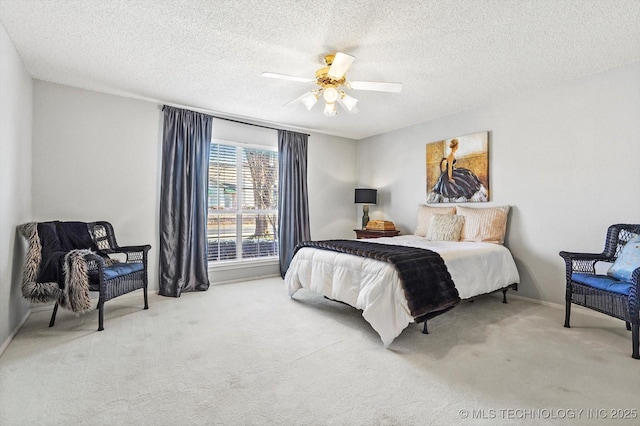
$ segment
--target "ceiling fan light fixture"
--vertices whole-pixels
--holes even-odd
[[[347,110],[351,112],[354,108],[356,105],[358,101],[359,100],[348,95],[343,91],[340,91],[340,96],[342,103]]]
[[[336,104],[334,103],[326,103],[325,106],[324,111],[324,115],[328,117],[335,116],[337,113]]]
[[[328,104],[332,104],[335,103],[338,98],[339,94],[336,88],[332,87],[328,87],[323,91],[323,95],[324,99]]]
[[[396,93],[402,90],[402,83],[367,81],[348,81],[345,75],[355,58],[351,55],[340,52],[324,56],[326,66],[319,69],[315,72],[315,79],[305,78],[270,72],[261,73],[263,77],[295,81],[302,83],[310,83],[315,82],[318,88],[305,93],[284,106],[289,106],[302,103],[307,110],[311,110],[322,95],[325,104],[324,109],[324,115],[329,117],[337,115],[336,103],[340,104],[343,109],[351,114],[358,113],[357,99],[346,94],[343,89],[363,90]]]
[[[319,90],[312,90],[306,94],[300,99],[303,104],[307,110],[311,110],[318,100],[319,96]]]

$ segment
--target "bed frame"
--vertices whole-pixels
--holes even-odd
[[[462,300],[472,303],[478,298],[491,294],[499,292],[503,292],[503,299],[502,303],[508,303],[506,295],[508,290],[511,289],[518,292],[518,283],[514,283],[507,286],[493,291],[488,293],[485,293],[468,298]],[[345,302],[324,296],[325,299],[352,307],[353,306]],[[422,334],[429,334],[427,323],[427,319],[423,321],[423,327]]]
[[[491,294],[496,293],[501,291],[503,294],[503,299],[502,303],[508,303],[507,301],[506,294],[509,289],[513,289],[514,291],[518,291],[518,283],[514,283],[507,286],[489,293],[485,293],[468,298],[462,300],[472,303],[478,298]],[[423,320],[423,327],[422,334],[429,334],[427,324],[427,320]]]

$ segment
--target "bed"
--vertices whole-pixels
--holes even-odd
[[[285,276],[285,283],[289,296],[293,297],[298,290],[305,289],[322,295],[330,299],[345,303],[361,310],[364,318],[380,336],[385,347],[389,346],[398,335],[410,324],[416,322],[409,309],[401,281],[396,270],[391,264],[378,260],[331,251],[302,246],[296,253]],[[443,260],[461,299],[471,299],[477,296],[516,286],[519,281],[519,274],[510,251],[502,244],[508,209],[502,209],[497,238],[494,229],[487,225],[487,214],[495,214],[495,208],[453,208],[453,216],[464,216],[464,209],[470,210],[461,230],[445,239],[433,237],[429,232],[432,219],[442,213],[420,214],[416,235],[408,235],[358,240],[366,244],[383,244],[417,247],[437,252]],[[442,208],[426,207],[433,210]],[[422,236],[421,225],[424,231]]]

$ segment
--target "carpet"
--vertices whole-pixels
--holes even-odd
[[[622,321],[575,311],[572,317],[573,329],[563,329],[564,310],[512,298],[505,306],[499,298],[490,296],[464,303],[429,322],[430,335],[421,334],[421,325],[412,324],[385,350],[378,336],[357,310],[300,289],[291,300],[280,277],[210,287],[206,292],[184,293],[179,299],[150,295],[150,310],[144,311],[141,291],[105,303],[105,331],[97,332],[97,311],[78,316],[60,310],[55,327],[48,328],[50,308],[34,312],[0,358],[0,423],[4,425],[350,425],[597,424],[614,416],[613,410],[638,410],[640,390],[640,362],[631,358],[631,337]],[[635,416],[622,424],[638,424]]]

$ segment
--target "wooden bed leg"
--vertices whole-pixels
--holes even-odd
[[[508,289],[504,289],[503,291],[502,289],[503,297],[503,302],[501,302],[506,304],[507,302],[506,294]]]
[[[422,333],[425,334],[429,334],[427,325],[427,321],[425,319],[423,326],[423,328]]]

